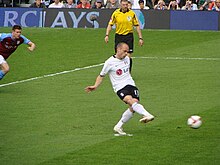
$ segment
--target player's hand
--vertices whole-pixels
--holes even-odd
[[[35,49],[32,47],[27,47],[29,51],[33,52],[32,51]]]
[[[105,41],[107,44],[109,40],[109,36],[105,36]]]
[[[31,50],[31,52],[35,49],[36,45],[32,42],[31,41],[28,43],[29,47],[27,47],[30,52]]]
[[[142,46],[143,46],[144,42],[144,40],[143,39],[139,39],[139,45]]]
[[[95,90],[97,88],[94,86],[88,86],[85,88],[85,92],[89,93]]]

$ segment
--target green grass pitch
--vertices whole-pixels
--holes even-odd
[[[88,85],[92,85],[103,66],[74,70],[75,69],[100,64],[113,54],[113,48],[114,32],[110,36],[110,43],[104,44],[105,29],[67,29],[35,28],[23,28],[23,34],[37,44],[36,50],[31,53],[26,49],[26,45],[22,45],[8,60],[10,71],[0,82],[0,165],[7,165],[133,165],[220,165],[220,41],[220,33],[207,31],[174,31],[142,30],[145,44],[142,48],[138,46],[136,33],[134,60],[132,75],[141,93],[141,103],[157,118],[146,126],[138,122],[140,116],[136,114],[124,127],[125,131],[133,134],[133,137],[114,137],[112,129],[127,106],[114,94],[108,76],[98,90],[93,93],[86,94],[83,89]],[[204,124],[198,129],[191,129],[186,124],[187,117],[195,114],[201,116]],[[0,32],[10,32],[10,28],[1,28]],[[43,76],[66,71],[68,73],[49,76]],[[15,84],[3,86],[3,84],[20,81]],[[39,78],[25,82],[21,81],[36,77]]]

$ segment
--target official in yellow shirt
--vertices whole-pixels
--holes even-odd
[[[112,15],[106,30],[105,42],[108,43],[109,39],[109,34],[112,29],[113,24],[114,25],[116,26],[115,39],[115,51],[116,53],[118,43],[124,42],[124,43],[128,44],[129,48],[128,56],[129,56],[131,61],[130,64],[130,72],[132,67],[132,62],[131,55],[133,52],[134,39],[133,32],[134,27],[135,25],[139,38],[139,44],[141,47],[144,43],[142,36],[142,35],[138,20],[135,13],[130,9],[128,7],[128,0],[121,0],[120,4],[120,8],[115,10]]]

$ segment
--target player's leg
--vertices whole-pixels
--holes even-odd
[[[130,105],[133,110],[144,117],[141,120],[140,118],[140,122],[146,123],[153,120],[154,118],[154,116],[147,111],[144,107],[144,106],[139,103],[137,99],[132,98],[132,96],[128,96],[130,95],[126,96],[124,99],[124,103],[125,102]]]
[[[128,109],[123,112],[125,113],[123,113],[121,118],[117,124],[115,125],[118,127],[122,127],[123,125],[124,124],[130,120],[133,116],[133,110],[129,108]]]
[[[4,77],[5,73],[1,70],[0,71],[0,80]]]
[[[9,71],[9,66],[3,57],[3,56],[0,55],[0,81]]]
[[[143,116],[139,121],[143,123],[146,123],[151,121],[154,120],[154,116],[147,111],[144,107],[144,106],[137,102],[132,104],[132,108],[136,110],[135,111],[138,113],[139,111],[139,114],[143,115]]]
[[[117,45],[122,42],[124,41],[122,41],[123,37],[122,39],[123,36],[118,34],[115,34],[115,42],[114,40],[115,44],[114,46],[115,52],[116,54],[117,50]]]
[[[123,41],[124,39],[124,42],[128,44],[129,48],[129,51],[127,56],[130,58],[130,73],[132,69],[133,64],[132,66],[133,62],[132,57],[132,55],[134,47],[134,38],[133,33],[128,33],[130,34],[125,35]]]
[[[117,124],[114,127],[114,131],[120,134],[121,135],[126,135],[126,134],[123,130],[122,126],[130,120],[133,116],[134,110],[133,112],[132,108],[127,108],[129,109],[125,110]],[[125,87],[118,91],[117,92],[118,97],[122,100],[124,99],[124,95],[125,97],[129,92],[127,85],[126,87]]]
[[[150,121],[154,119],[154,116],[147,111],[144,107],[144,106],[139,103],[139,92],[138,88],[134,86],[128,85],[127,88],[129,92],[129,95],[126,95],[123,99],[123,101],[127,103],[133,110],[134,111],[141,115],[143,115],[143,118],[139,121],[143,122],[147,122]]]
[[[7,63],[3,63],[1,64],[0,65],[0,69],[1,67],[0,74],[0,81],[9,71],[9,65]]]
[[[125,102],[136,112],[141,115],[145,116],[149,116],[150,114],[150,113],[146,111],[147,110],[143,107],[144,106],[140,104],[137,99],[133,98],[131,95],[127,95],[123,100]]]
[[[133,117],[133,113],[134,113],[132,109],[128,108],[125,112],[124,110],[124,113],[123,113],[121,118],[115,126],[114,129],[114,131],[120,134],[127,134],[123,131],[122,126],[126,123]]]

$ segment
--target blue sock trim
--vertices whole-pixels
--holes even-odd
[[[5,73],[1,70],[0,71],[0,80],[4,77]]]

